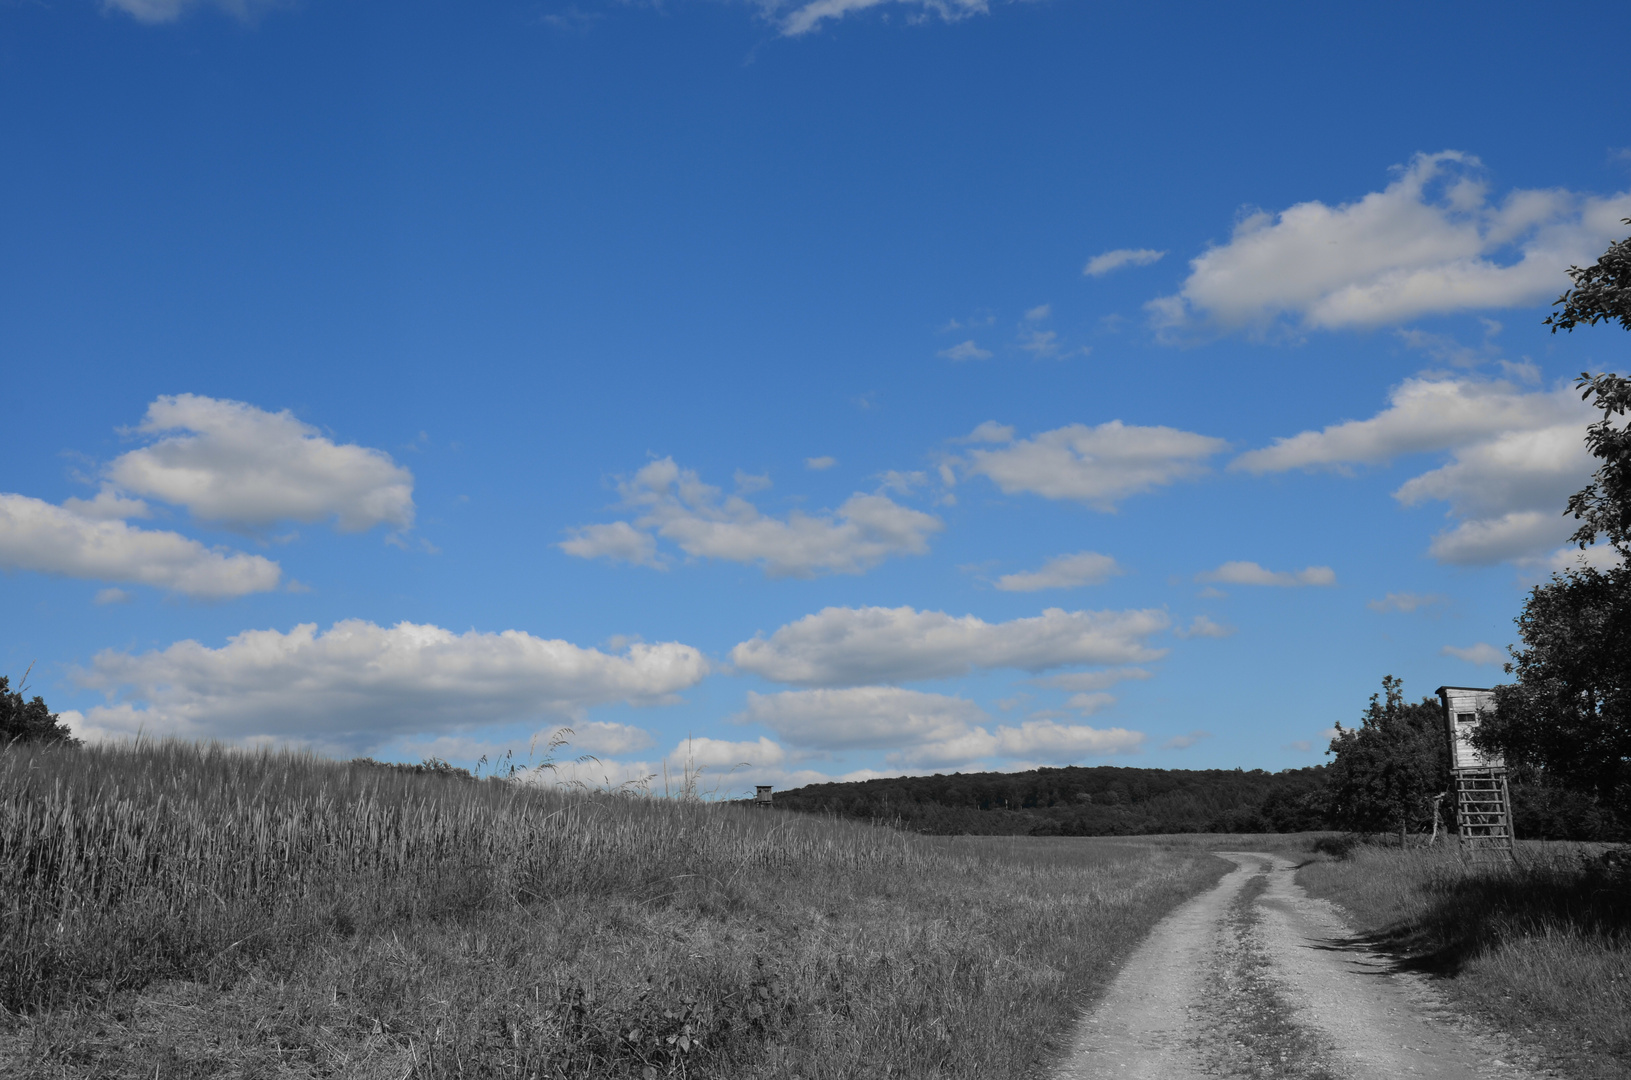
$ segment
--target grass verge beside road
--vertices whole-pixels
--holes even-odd
[[[580,1077],[1024,1077],[1044,1068],[1129,950],[1174,905],[1214,883],[1226,867],[1202,851],[1062,839],[917,837],[853,824],[698,802],[568,793],[507,783],[412,775],[294,755],[153,743],[137,749],[0,751],[0,1047],[0,1072],[45,1077]]]
[[[1453,844],[1429,849],[1358,845],[1340,859],[1321,858],[1302,867],[1297,878],[1311,894],[1333,900],[1362,929],[1405,958],[1406,963],[1442,977],[1441,986],[1456,999],[1515,1035],[1530,1038],[1580,1080],[1631,1077],[1631,875],[1592,863],[1589,852],[1576,845],[1520,842],[1516,864],[1467,866],[1460,859]]]

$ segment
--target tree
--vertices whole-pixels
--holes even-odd
[[[1631,790],[1631,433],[1620,419],[1631,412],[1631,379],[1607,372],[1594,377],[1583,373],[1577,384],[1603,415],[1587,429],[1586,444],[1601,463],[1587,486],[1569,499],[1566,511],[1582,523],[1570,539],[1583,550],[1603,537],[1619,556],[1619,564],[1604,571],[1584,564],[1532,589],[1516,621],[1525,647],[1515,650],[1506,671],[1517,676],[1517,683],[1496,688],[1496,711],[1482,722],[1474,742],[1485,750],[1503,753],[1513,768],[1547,785],[1592,793],[1605,811],[1631,825],[1626,802]],[[1631,240],[1613,243],[1594,266],[1569,270],[1575,285],[1556,302],[1563,309],[1545,320],[1554,331],[1614,319],[1631,331]]]
[[[1547,317],[1543,324],[1551,326],[1553,334],[1560,329],[1571,331],[1582,322],[1592,326],[1602,320],[1619,320],[1625,329],[1631,330],[1631,237],[1612,244],[1593,266],[1585,268],[1571,267],[1568,273],[1575,284],[1552,305],[1563,309]],[[1626,218],[1623,223],[1631,225],[1631,218]]]
[[[23,695],[24,686],[15,692],[11,691],[8,677],[0,675],[0,747],[15,742],[41,742],[77,746],[78,741],[56,715],[50,712],[42,698],[37,695],[25,703]]]
[[[1533,589],[1516,621],[1525,647],[1515,650],[1506,670],[1517,675],[1517,683],[1496,688],[1495,713],[1484,718],[1474,739],[1478,746],[1504,754],[1515,768],[1531,772],[1541,783],[1590,792],[1610,807],[1631,780],[1631,607],[1631,567],[1622,564],[1605,571],[1586,566],[1559,575]]]
[[[1383,677],[1383,695],[1373,695],[1357,729],[1338,726],[1328,752],[1335,758],[1327,771],[1331,822],[1338,827],[1359,832],[1399,831],[1401,842],[1411,826],[1430,827],[1435,797],[1447,790],[1449,782],[1449,750],[1439,701],[1428,696],[1418,704],[1405,704],[1401,680],[1390,675]]]

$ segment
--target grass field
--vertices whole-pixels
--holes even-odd
[[[1298,879],[1311,892],[1337,902],[1363,929],[1376,934],[1414,966],[1442,976],[1441,987],[1509,1032],[1531,1039],[1564,1064],[1566,1074],[1584,1080],[1631,1076],[1631,875],[1592,865],[1594,851],[1566,843],[1520,843],[1515,865],[1464,866],[1453,844],[1432,848],[1357,846],[1342,859],[1321,858],[1302,867]]]
[[[244,753],[178,743],[135,748],[0,752],[0,1070],[26,1077],[764,1077],[1021,1077],[1038,1073],[1144,931],[1181,900],[1212,884],[1225,867],[1202,850],[1051,839],[920,838],[883,829],[694,801],[570,793],[510,783],[412,775],[282,753]]]

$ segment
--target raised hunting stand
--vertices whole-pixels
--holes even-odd
[[[769,809],[772,805],[772,797],[773,785],[756,785],[755,804],[761,809]]]
[[[1480,716],[1494,709],[1494,693],[1488,688],[1442,686],[1436,691],[1442,702],[1450,750],[1452,781],[1455,790],[1459,842],[1463,858],[1474,862],[1512,859],[1514,843],[1510,797],[1504,758],[1485,754],[1472,745],[1470,737],[1480,724]]]

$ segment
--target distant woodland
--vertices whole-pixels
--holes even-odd
[[[1333,816],[1325,765],[1276,772],[1233,770],[1170,770],[1105,766],[1049,768],[1013,773],[959,773],[811,785],[774,794],[776,809],[831,815],[933,834],[1088,836],[1210,832],[1291,832],[1342,828]],[[1515,824],[1518,836],[1533,839],[1609,839],[1617,830],[1597,810],[1592,801],[1569,792],[1518,783],[1513,790]]]

